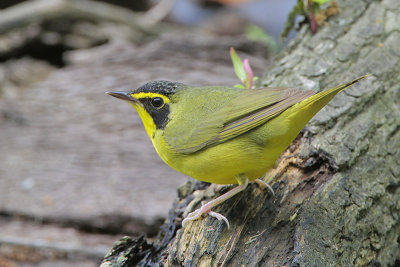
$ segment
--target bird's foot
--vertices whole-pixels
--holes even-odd
[[[257,179],[253,181],[258,184],[260,187],[264,188],[268,188],[271,192],[274,197],[275,195],[273,188],[266,182],[260,179]]]
[[[213,212],[211,209],[237,194],[238,193],[242,191],[247,187],[248,183],[248,178],[243,175],[239,175],[235,178],[239,181],[238,182],[240,185],[232,189],[215,199],[206,203],[202,203],[202,205],[200,209],[196,210],[188,215],[183,221],[182,224],[183,228],[190,221],[196,220],[200,218],[202,214],[207,214],[219,220],[220,221],[222,220],[227,224],[228,228],[230,227],[229,222],[226,217],[216,212]]]
[[[229,230],[230,226],[228,219],[226,217],[219,213],[212,211],[210,205],[211,207],[210,202],[206,203],[203,202],[201,207],[193,212],[190,213],[182,222],[182,226],[184,227],[186,226],[188,222],[196,220],[200,218],[203,214],[207,214],[219,220],[219,221],[223,220],[227,225],[227,226]]]

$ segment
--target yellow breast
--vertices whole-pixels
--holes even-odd
[[[156,150],[165,163],[176,170],[189,176],[202,181],[221,184],[237,184],[235,176],[239,174],[244,174],[252,181],[263,176],[275,163],[276,160],[288,144],[287,142],[281,143],[265,143],[258,144],[254,142],[255,136],[262,138],[268,134],[267,127],[259,127],[256,131],[252,131],[223,143],[196,152],[191,154],[182,154],[178,153],[165,142],[162,135],[162,131],[156,131],[155,138],[152,140]]]

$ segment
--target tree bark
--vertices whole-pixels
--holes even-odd
[[[369,1],[339,0],[340,13],[331,19],[313,36],[305,26],[274,66],[261,80],[263,86],[286,86],[320,90],[327,89],[367,73],[372,74],[369,78],[341,93],[323,110],[317,115],[281,157],[278,165],[267,174],[272,180],[275,196],[253,184],[244,191],[215,209],[226,216],[232,225],[229,230],[223,222],[210,217],[195,221],[182,230],[181,226],[182,216],[199,207],[201,201],[214,198],[229,190],[231,186],[207,186],[203,183],[191,181],[179,189],[179,198],[174,204],[169,217],[161,229],[157,240],[150,244],[143,238],[133,240],[126,238],[119,242],[104,259],[103,266],[122,266],[163,264],[167,266],[400,266],[400,70],[400,4],[399,0]]]

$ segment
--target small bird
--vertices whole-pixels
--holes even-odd
[[[222,86],[194,87],[175,82],[165,81],[156,81],[150,82],[132,91],[120,91],[106,92],[112,96],[127,101],[136,109],[157,152],[164,162],[177,171],[202,181],[220,184],[237,184],[239,185],[217,198],[201,206],[198,210],[191,213],[182,221],[183,227],[190,221],[195,220],[206,214],[225,221],[229,227],[229,221],[222,215],[211,210],[214,207],[247,188],[248,182],[262,177],[273,166],[280,155],[289,145],[313,116],[322,108],[338,93],[368,76],[367,75],[334,88],[318,93],[290,88],[262,88],[249,90]]]

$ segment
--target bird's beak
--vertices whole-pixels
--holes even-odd
[[[132,97],[129,92],[121,91],[109,91],[111,92],[106,92],[106,94],[110,95],[117,98],[127,101],[137,103],[138,101],[138,100]]]

